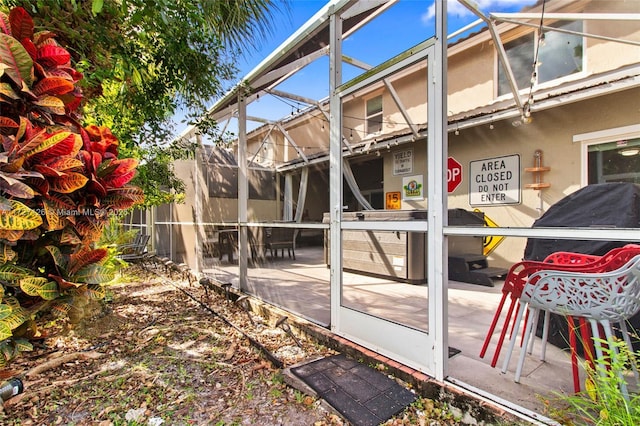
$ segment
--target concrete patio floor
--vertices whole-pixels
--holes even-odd
[[[508,342],[505,342],[496,369],[490,366],[499,327],[484,359],[479,356],[484,339],[501,296],[502,281],[496,279],[494,287],[450,281],[448,294],[449,346],[462,351],[449,359],[449,381],[460,387],[472,390],[498,403],[523,407],[523,413],[545,418],[542,399],[574,392],[569,351],[547,344],[546,361],[539,361],[540,339],[536,339],[533,355],[527,356],[520,384],[514,382],[514,373],[520,351],[516,346],[507,374],[500,373]],[[324,261],[322,247],[298,247],[295,252],[296,260],[285,257],[269,258],[258,264],[249,263],[247,293],[324,327],[330,324],[329,283],[330,271]],[[345,272],[343,276],[344,291],[343,305],[419,329],[427,329],[427,286],[407,284]],[[208,258],[203,266],[202,273],[221,282],[230,282],[238,288],[238,266],[223,260]]]

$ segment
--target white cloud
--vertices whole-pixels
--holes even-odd
[[[525,7],[536,2],[533,0],[528,1],[518,0],[474,0],[479,9],[485,12],[489,10],[493,11],[497,11],[504,8],[516,6]],[[463,17],[474,15],[471,11],[461,4],[456,0],[447,0],[447,11],[449,16]],[[422,16],[422,21],[426,22],[432,19],[435,15],[435,2],[429,6],[427,10]]]

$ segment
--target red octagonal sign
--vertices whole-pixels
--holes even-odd
[[[448,193],[452,192],[459,186],[462,181],[462,165],[456,160],[452,157],[448,157],[447,162],[447,185]]]

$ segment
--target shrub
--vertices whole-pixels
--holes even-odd
[[[558,396],[557,400],[551,401],[546,401],[551,417],[565,425],[604,425],[618,426],[623,425],[634,426],[640,424],[640,396],[636,393],[628,394],[626,381],[624,375],[630,365],[638,366],[639,353],[632,352],[624,341],[614,341],[611,347],[606,347],[607,341],[595,338],[595,342],[604,344],[603,357],[598,359],[595,364],[595,368],[585,361],[585,369],[587,373],[585,391],[572,395]]]
[[[105,225],[114,214],[144,201],[142,190],[127,183],[134,177],[137,160],[118,158],[118,141],[108,128],[94,125],[83,127],[81,109],[82,93],[77,83],[84,77],[71,66],[69,52],[57,44],[54,34],[48,31],[34,32],[33,20],[24,9],[17,7],[7,15],[0,12],[0,314],[0,366],[31,346],[29,338],[37,334],[37,319],[44,310],[63,317],[80,312],[87,300],[104,297],[104,284],[114,279],[114,271],[103,264],[109,251],[97,244]]]

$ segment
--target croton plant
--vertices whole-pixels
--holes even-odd
[[[55,42],[55,35],[48,31],[35,32],[32,19],[23,8],[13,8],[8,15],[0,12],[0,345],[0,367],[20,351],[30,349],[32,340],[38,334],[37,324],[42,312],[52,312],[62,316],[70,314],[89,300],[104,297],[104,284],[114,279],[114,272],[103,264],[109,253],[106,248],[97,246],[97,242],[111,215],[129,208],[143,201],[142,189],[128,184],[135,174],[136,159],[118,159],[118,141],[108,128],[94,125],[83,127],[80,111],[82,94],[77,82],[84,77],[72,67],[70,53]]]

